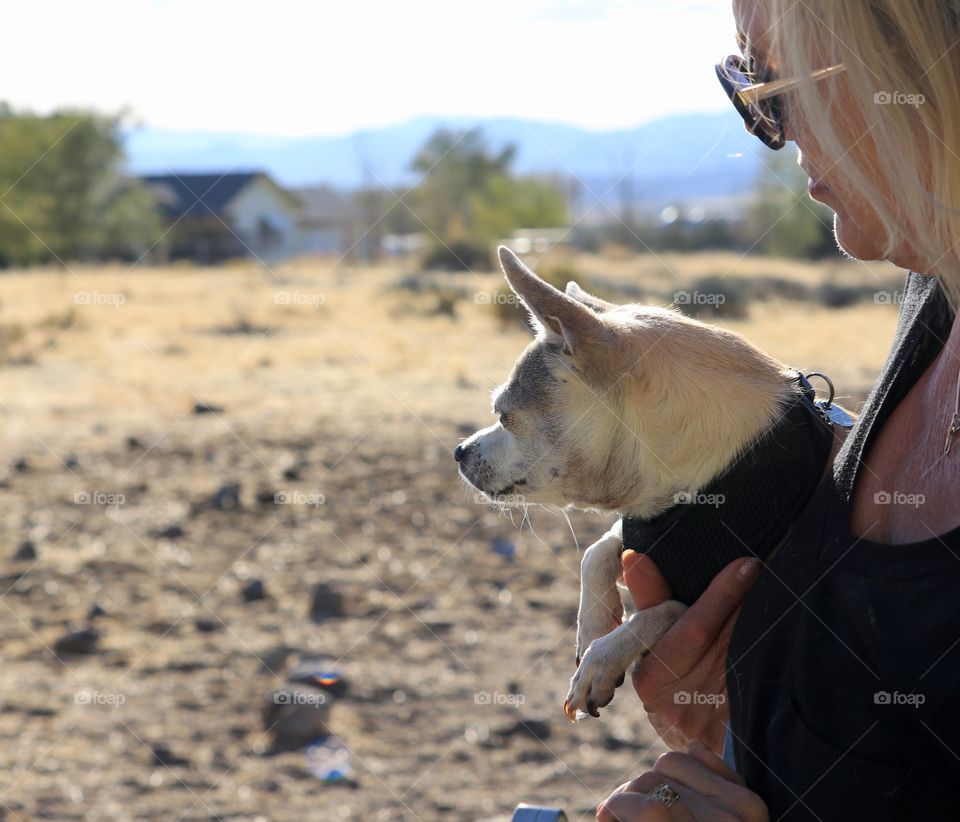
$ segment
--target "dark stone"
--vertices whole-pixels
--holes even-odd
[[[159,766],[185,766],[191,764],[190,760],[176,754],[166,745],[161,743],[156,745],[151,748],[152,758],[153,756],[152,764]]]
[[[343,599],[342,595],[328,584],[324,583],[318,583],[313,590],[310,609],[310,619],[314,622],[321,622],[326,619],[341,617],[345,615]]]
[[[12,464],[12,470],[18,473],[25,473],[30,470],[30,466],[28,460],[22,457],[15,460]]]
[[[515,559],[516,550],[514,544],[509,540],[499,536],[493,538],[491,544],[492,552],[509,560]]]
[[[33,542],[29,540],[24,540],[19,546],[13,556],[13,561],[29,561],[37,559],[37,553],[36,548]]]
[[[141,439],[135,436],[128,436],[126,440],[126,445],[128,450],[142,450],[147,448]]]
[[[244,586],[241,592],[244,602],[251,602],[266,599],[267,595],[264,583],[259,579],[253,579]]]
[[[241,488],[240,484],[234,483],[230,483],[222,486],[211,498],[209,503],[211,507],[217,510],[232,510],[238,508],[240,504],[240,498]]]
[[[501,736],[505,737],[520,736],[524,736],[541,741],[548,739],[551,734],[551,729],[549,721],[536,719],[518,719],[514,724],[496,733]]]
[[[178,635],[178,623],[171,622],[166,620],[155,620],[146,625],[146,630],[154,634],[161,636]]]
[[[194,623],[196,630],[201,633],[212,633],[220,631],[224,627],[222,623],[218,621],[209,619],[197,618]]]
[[[77,654],[82,655],[96,653],[100,637],[99,632],[89,628],[77,630],[71,631],[60,637],[55,643],[54,650],[56,654]]]
[[[157,532],[157,537],[163,539],[175,540],[184,536],[184,528],[178,523],[174,523]]]
[[[203,402],[197,402],[191,412],[197,415],[208,414],[219,414],[224,412],[224,407],[215,404]]]
[[[631,749],[638,750],[645,747],[632,741],[623,739],[608,733],[604,737],[601,744],[606,751],[618,751],[626,749]]]
[[[268,488],[259,489],[256,495],[256,502],[261,505],[273,505],[276,500],[276,496],[277,492]]]
[[[78,468],[80,464],[77,456],[70,453],[64,460],[64,467],[68,470],[73,471]]]
[[[293,465],[284,470],[283,475],[284,479],[291,481],[299,481],[301,478],[301,465]]]
[[[106,610],[98,603],[93,603],[87,615],[87,620],[91,621],[98,618],[103,617],[108,615]]]
[[[262,713],[264,727],[273,736],[273,751],[279,751],[303,748],[317,738],[327,736],[330,732],[328,724],[330,696],[321,689],[303,685],[292,684],[287,684],[271,693],[264,705]]]
[[[257,656],[261,664],[261,673],[277,674],[284,668],[289,657],[295,649],[282,645],[265,651]]]

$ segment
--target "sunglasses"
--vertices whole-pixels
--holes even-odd
[[[748,131],[755,135],[768,147],[774,150],[782,149],[786,143],[782,94],[795,88],[803,81],[799,78],[763,79],[750,69],[748,61],[740,55],[730,55],[716,66],[717,76],[727,95],[743,119]],[[824,79],[846,70],[843,63],[813,72],[808,78],[814,82]]]

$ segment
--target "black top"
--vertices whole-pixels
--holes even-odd
[[[856,538],[850,532],[852,490],[861,458],[878,429],[942,349],[954,318],[934,279],[909,274],[896,339],[882,373],[834,464],[780,549],[768,561],[745,602],[730,642],[727,679],[736,762],[749,787],[765,799],[772,819],[867,820],[960,819],[960,529],[915,544],[889,545]],[[914,504],[901,496],[894,504]]]
[[[798,373],[798,386],[780,420],[746,449],[722,474],[697,493],[678,494],[673,506],[652,520],[624,517],[622,524],[622,547],[650,555],[671,589],[671,598],[689,605],[699,598],[716,575],[736,559],[751,555],[764,559],[780,543],[811,497],[825,471],[834,439],[833,428],[814,403],[814,392],[808,381]]]

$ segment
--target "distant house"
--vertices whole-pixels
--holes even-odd
[[[298,198],[278,185],[264,172],[231,173],[218,174],[168,174],[143,177],[143,181],[153,193],[163,216],[168,222],[167,248],[170,258],[188,258],[207,264],[238,256],[254,256],[266,262],[277,261],[301,251],[300,220],[303,206]]]
[[[363,217],[362,211],[356,201],[329,187],[317,186],[304,188],[292,189],[291,193],[302,203],[298,224],[300,253],[311,254],[347,254],[361,240]]]

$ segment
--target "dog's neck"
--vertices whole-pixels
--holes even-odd
[[[622,522],[622,546],[650,555],[666,579],[675,599],[691,605],[725,566],[748,553],[764,560],[779,545],[793,521],[804,508],[824,474],[835,439],[832,415],[815,405],[812,389],[804,380],[780,419],[730,465],[725,471],[696,494],[682,499],[654,518],[623,517]]]
[[[622,516],[650,519],[675,505],[678,494],[696,494],[717,477],[779,421],[796,392],[795,373],[778,365],[755,370],[742,379],[732,378],[722,391],[697,390],[696,381],[687,387],[686,396],[672,398],[673,405],[684,411],[660,430],[654,430],[649,422],[652,417],[644,408],[627,408],[625,422],[630,430],[641,434],[611,444],[609,458],[595,476],[603,476],[604,504],[587,506],[617,512]]]

